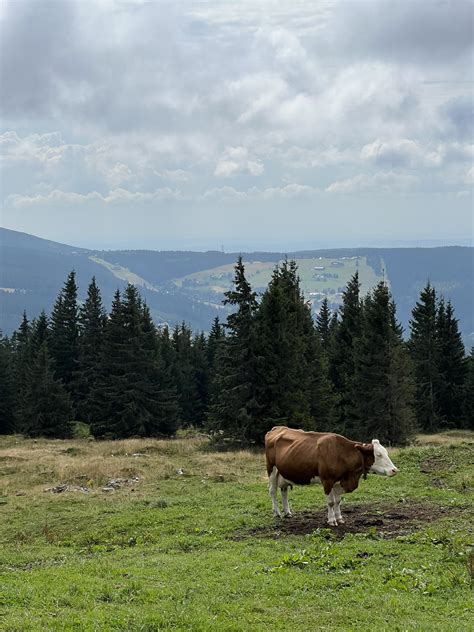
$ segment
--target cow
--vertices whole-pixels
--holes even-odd
[[[288,488],[294,485],[307,485],[313,483],[321,483],[325,492],[328,508],[328,525],[333,526],[344,524],[340,507],[341,497],[344,492],[349,493],[357,488],[361,476],[370,472],[391,477],[397,474],[398,470],[392,462],[386,450],[376,438],[370,444],[353,441],[335,433],[308,432],[279,425],[266,433],[265,440],[266,465],[269,478],[269,491],[272,502],[274,516],[282,517],[277,500],[277,487],[281,490],[284,517],[292,517],[288,501]]]

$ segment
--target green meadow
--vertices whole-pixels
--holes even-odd
[[[0,629],[8,631],[63,630],[106,630],[139,631],[166,630],[273,630],[387,630],[472,631],[473,530],[474,433],[454,433],[419,438],[413,447],[390,451],[401,474],[389,480],[372,475],[343,501],[347,522],[342,528],[327,528],[324,496],[321,487],[295,488],[289,495],[294,517],[283,520],[272,518],[262,451],[218,452],[206,437],[162,441],[148,439],[111,442],[26,440],[16,436],[0,438]]]
[[[336,291],[340,288],[344,288],[355,272],[358,270],[361,284],[361,292],[364,294],[374,287],[380,279],[368,264],[365,257],[343,258],[319,258],[297,259],[298,271],[301,282],[301,288],[307,297],[312,292],[328,293],[331,289]],[[214,292],[220,294],[230,288],[234,273],[234,264],[229,264],[209,270],[199,271],[176,280],[175,284],[179,287],[185,287],[197,293]],[[270,281],[276,263],[255,261],[253,262],[245,262],[246,277],[252,287],[263,291]],[[325,275],[330,275],[326,278],[319,278]],[[333,266],[337,262],[341,266]]]

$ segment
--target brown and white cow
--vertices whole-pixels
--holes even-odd
[[[292,516],[288,502],[288,488],[295,484],[306,485],[313,483],[322,483],[328,504],[328,524],[334,526],[344,523],[340,510],[341,494],[354,491],[357,487],[361,476],[371,472],[391,477],[398,472],[388,455],[387,451],[376,438],[369,444],[352,441],[338,434],[330,433],[307,432],[278,425],[265,435],[265,446],[267,470],[269,478],[269,490],[272,502],[274,516],[281,516],[277,500],[277,487],[281,490],[284,516]]]

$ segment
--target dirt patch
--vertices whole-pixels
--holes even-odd
[[[420,471],[427,474],[432,473],[449,470],[453,468],[453,464],[440,457],[431,457],[422,462],[420,467]]]
[[[330,529],[336,538],[343,539],[346,534],[367,533],[375,529],[375,533],[387,538],[393,538],[416,531],[421,524],[430,522],[445,517],[452,517],[460,513],[463,509],[455,507],[444,507],[427,503],[423,504],[419,503],[413,504],[404,503],[397,505],[352,505],[344,507],[343,516],[346,523],[337,527],[330,527],[327,523],[327,510],[298,512],[292,518],[277,519],[270,525],[256,528],[236,535],[233,539],[240,540],[250,537],[262,537],[274,539],[278,539],[296,535],[305,535],[313,533],[317,529]]]

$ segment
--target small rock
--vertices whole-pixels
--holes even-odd
[[[62,484],[64,485],[60,485],[50,488],[48,488],[43,491],[48,492],[49,492],[57,494],[62,493],[66,491],[68,491],[69,487],[67,484]]]
[[[130,479],[113,479],[109,481],[106,486],[101,489],[104,491],[112,491],[120,488],[126,485],[131,485],[135,484],[139,482],[139,477],[135,477]]]

